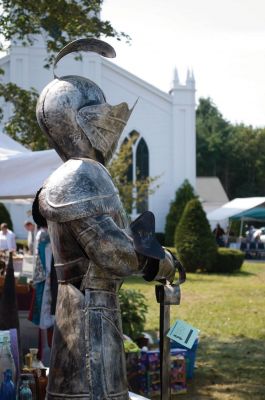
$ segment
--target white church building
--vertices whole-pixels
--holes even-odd
[[[121,142],[133,132],[137,132],[138,138],[133,147],[133,160],[132,177],[136,180],[138,172],[142,176],[159,177],[155,183],[159,185],[154,194],[149,196],[146,206],[149,210],[153,211],[156,217],[156,232],[164,232],[165,219],[169,209],[170,202],[174,197],[176,191],[186,178],[195,188],[196,182],[196,144],[195,121],[195,81],[192,73],[188,70],[186,80],[183,84],[179,80],[177,71],[175,68],[172,88],[169,93],[164,92],[129,72],[121,68],[107,59],[93,53],[82,53],[83,61],[76,61],[73,55],[68,55],[59,62],[56,74],[60,76],[72,74],[86,77],[97,83],[102,89],[106,96],[107,102],[113,105],[126,101],[131,108],[138,98],[138,101],[123,133]],[[46,54],[45,47],[40,43],[36,43],[31,47],[25,47],[18,45],[12,45],[8,54],[0,59],[0,67],[6,72],[1,78],[3,82],[12,82],[25,89],[34,88],[40,91],[53,79],[52,67],[49,71],[43,67]],[[12,113],[11,105],[2,103],[6,121]],[[141,210],[134,209],[132,217],[135,217]]]

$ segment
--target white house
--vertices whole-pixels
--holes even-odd
[[[157,182],[160,186],[148,200],[148,209],[154,212],[156,216],[156,232],[164,232],[165,218],[169,210],[169,205],[174,196],[177,189],[186,178],[195,188],[196,178],[195,92],[195,81],[192,73],[188,70],[185,84],[180,82],[175,68],[172,88],[168,94],[164,92],[118,66],[107,59],[93,53],[84,53],[82,61],[76,61],[73,55],[69,55],[59,62],[57,72],[58,76],[73,74],[82,75],[96,82],[103,90],[109,103],[114,105],[126,101],[131,108],[138,98],[137,104],[123,133],[122,140],[132,132],[138,132],[138,138],[133,149],[133,165],[132,178],[137,178],[136,170],[140,170],[141,176],[161,176]],[[46,54],[44,45],[40,41],[31,47],[24,47],[20,45],[12,45],[8,54],[0,59],[0,67],[6,72],[1,79],[5,82],[13,82],[25,89],[34,88],[41,91],[47,83],[53,79],[52,70],[48,70],[43,67]],[[11,114],[12,110],[10,105],[4,104],[5,121]],[[135,209],[133,214],[137,214],[140,210]]]

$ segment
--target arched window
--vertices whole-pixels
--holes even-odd
[[[149,154],[147,145],[144,139],[142,137],[137,145],[136,152],[136,179],[139,183],[149,177]],[[148,209],[148,192],[147,188],[142,188],[139,186],[136,204],[136,208],[138,213],[142,213]]]
[[[132,140],[131,151],[127,156],[128,161],[127,178],[127,182],[134,182],[134,196],[132,192],[132,197],[136,198],[136,203],[131,205],[131,213],[142,213],[148,209],[148,188],[140,183],[149,177],[149,154],[148,147],[144,139],[140,137],[139,133],[136,131],[132,131],[128,137]],[[128,138],[126,138],[122,144],[128,144]]]

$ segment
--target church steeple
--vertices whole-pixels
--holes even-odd
[[[178,71],[176,67],[174,69],[173,87],[173,89],[177,89],[178,88],[180,83],[179,78]]]
[[[190,88],[195,88],[195,81],[194,74],[192,68],[190,71],[189,67],[187,71],[186,82],[186,86]]]

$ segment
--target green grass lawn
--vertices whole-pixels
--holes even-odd
[[[177,319],[182,319],[196,327],[200,330],[200,341],[198,350],[195,377],[188,385],[188,394],[176,397],[195,400],[220,399],[229,400],[265,399],[265,263],[251,263],[245,262],[240,272],[229,275],[187,274],[187,281],[181,286],[182,294],[181,305],[171,307],[171,315],[172,323]],[[146,324],[146,330],[158,330],[159,324],[159,307],[155,299],[154,284],[146,283],[138,278],[130,278],[125,282],[124,287],[139,290],[145,295],[149,306]]]

